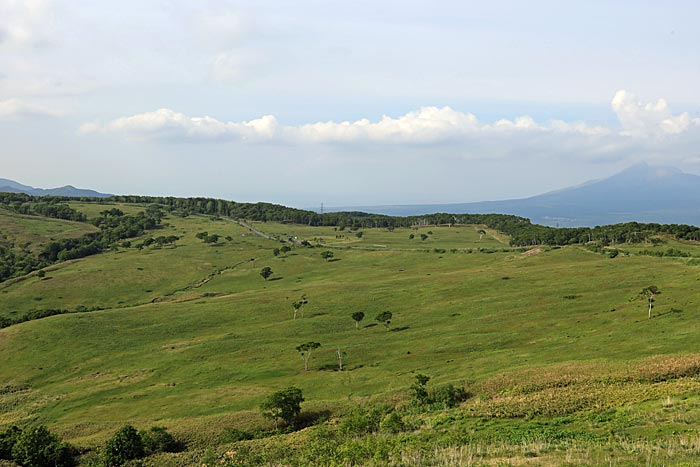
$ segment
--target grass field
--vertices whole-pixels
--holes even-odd
[[[89,224],[56,219],[22,215],[0,209],[0,240],[6,241],[27,249],[34,253],[40,252],[43,246],[52,241],[67,238],[75,238],[98,229]]]
[[[0,387],[0,424],[45,422],[78,446],[95,447],[126,421],[139,426],[162,424],[190,443],[190,452],[160,459],[156,465],[202,465],[203,447],[228,429],[269,426],[256,409],[268,393],[295,384],[304,391],[306,411],[329,411],[332,418],[359,404],[404,403],[416,372],[432,376],[431,384],[453,383],[466,386],[475,396],[455,409],[408,416],[419,426],[406,435],[414,447],[435,441],[433,456],[458,456],[459,440],[478,439],[483,451],[461,452],[463,462],[407,461],[404,465],[586,465],[631,465],[650,458],[680,465],[699,453],[696,425],[700,420],[700,341],[698,285],[700,270],[685,259],[622,255],[612,259],[577,246],[516,251],[495,231],[479,236],[481,226],[425,227],[418,229],[363,229],[362,237],[333,229],[255,222],[254,228],[277,237],[294,237],[333,248],[334,258],[328,262],[319,255],[325,249],[296,246],[287,255],[273,256],[281,242],[260,237],[232,221],[193,216],[165,218],[163,228],[148,235],[180,235],[175,247],[137,249],[126,248],[52,266],[44,280],[36,277],[0,286],[0,313],[14,315],[31,309],[97,307],[105,310],[56,316],[0,329]],[[636,298],[641,289],[654,283],[662,291],[648,321],[646,301]],[[306,372],[295,347],[309,340],[321,343]],[[322,427],[274,439],[277,446],[293,445],[298,437],[313,437]],[[293,320],[292,305],[303,294],[309,299],[303,317]],[[394,313],[389,330],[373,318],[385,309]],[[212,246],[194,236],[202,230],[223,237]],[[336,350],[346,352],[345,371],[336,371]],[[355,310],[366,313],[358,331],[350,316]],[[92,214],[108,207],[71,205]],[[258,272],[267,265],[275,272],[266,282]],[[248,442],[249,449],[263,449],[261,440]],[[400,442],[388,437],[379,444]]]

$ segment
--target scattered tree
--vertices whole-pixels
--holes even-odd
[[[318,349],[321,345],[320,343],[311,341],[300,345],[295,348],[299,353],[304,361],[304,368],[307,372],[309,368],[308,364],[313,350]]]
[[[651,313],[655,299],[656,295],[661,294],[661,292],[657,286],[652,285],[644,288],[639,294],[639,298],[646,298],[648,302],[648,319],[652,318],[651,317]]]
[[[363,232],[361,231],[359,231],[355,234],[358,239],[361,239],[363,236]]]
[[[486,231],[482,229],[480,229],[476,232],[479,234],[479,240],[483,239],[482,238],[486,233]]]
[[[408,240],[411,240],[415,238],[415,235],[412,233],[410,233],[408,238],[410,239]]]
[[[334,253],[331,251],[326,250],[321,253],[321,257],[328,261],[334,256]]]
[[[343,371],[343,360],[346,354],[345,352],[341,352],[340,348],[339,350],[338,348],[336,351],[336,356],[338,363],[339,367],[339,371]]]
[[[279,256],[280,252],[280,249],[278,248],[274,248],[273,250],[273,254],[275,257]]]
[[[292,248],[291,247],[287,245],[284,245],[280,248],[280,252],[286,255],[286,254],[292,250]]]
[[[359,311],[357,312],[352,313],[352,318],[356,323],[356,329],[359,329],[359,322],[363,320],[365,316],[364,312]]]
[[[393,316],[391,311],[385,311],[376,316],[375,320],[384,324],[388,332],[392,317]]]
[[[276,429],[277,429],[279,420],[283,420],[287,424],[292,423],[296,417],[300,414],[301,410],[300,404],[305,401],[301,390],[293,386],[271,394],[261,405],[261,409],[264,416],[274,420]]]
[[[260,272],[261,277],[263,277],[263,279],[267,281],[269,277],[273,274],[273,272],[271,268],[266,266],[267,267],[262,268],[262,269]]]
[[[425,241],[428,237],[429,236],[424,233],[421,233],[420,236],[422,241]]]
[[[302,295],[300,300],[293,303],[293,308],[294,312],[293,319],[296,320],[298,312],[301,311],[302,317],[303,319],[303,309],[304,307],[308,302],[305,295]]]

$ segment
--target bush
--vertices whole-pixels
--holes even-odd
[[[12,460],[12,449],[17,441],[17,440],[22,433],[22,430],[16,426],[12,426],[0,434],[0,459],[5,460]]]
[[[151,454],[165,452],[177,452],[179,447],[178,444],[172,435],[168,433],[165,427],[154,426],[147,430],[139,433],[143,443],[144,448],[147,454]]]
[[[71,449],[68,445],[64,443],[55,435],[50,432],[45,425],[40,425],[35,427],[22,431],[17,438],[12,450],[12,459],[21,466],[32,467],[69,467],[74,464]]]
[[[119,467],[127,461],[144,457],[145,453],[144,444],[142,438],[134,427],[130,425],[126,425],[118,431],[115,434],[111,439],[107,441],[103,455],[105,467]]]
[[[395,434],[406,430],[406,426],[402,418],[399,413],[394,411],[385,416],[382,420],[380,424],[380,431]]]
[[[362,435],[379,431],[381,422],[383,417],[387,412],[384,407],[375,407],[368,410],[360,408],[355,409],[341,419],[340,426],[340,432],[353,435]]]

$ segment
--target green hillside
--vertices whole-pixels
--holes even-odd
[[[224,465],[308,465],[315,458],[319,465],[633,465],[641,461],[667,465],[689,464],[699,454],[697,424],[700,419],[700,341],[698,284],[700,271],[693,258],[649,256],[645,243],[618,246],[624,253],[611,258],[582,246],[513,248],[505,235],[481,225],[338,229],[334,227],[258,222],[246,224],[271,238],[257,235],[233,219],[194,215],[166,215],[160,227],[108,252],[51,265],[43,278],[32,272],[25,280],[0,282],[0,316],[11,317],[34,311],[60,308],[71,312],[0,329],[0,427],[43,423],[86,452],[83,461],[122,425],[163,425],[187,444],[187,451],[151,459],[152,465],[200,465],[223,455]],[[304,391],[303,411],[322,421],[301,431],[233,443],[231,430],[272,430],[272,422],[263,418],[258,407],[270,393],[294,385]],[[11,226],[16,239],[78,235],[94,229],[88,224],[1,213],[0,225]],[[471,396],[454,408],[416,408],[409,391],[418,373],[430,376],[430,388],[450,383],[465,388]],[[356,407],[396,407],[405,424],[398,434],[383,429],[377,434],[341,432]],[[308,372],[295,347],[309,341],[322,344],[311,358]],[[650,320],[640,291],[651,284],[660,288]],[[70,204],[91,218],[115,205]],[[175,244],[135,247],[149,237],[179,236]],[[700,243],[667,239],[674,247],[695,255]],[[334,451],[347,449],[345,457],[325,458],[323,439],[333,440]],[[304,295],[309,302],[295,321],[292,304]],[[388,328],[374,318],[388,309],[393,315]],[[359,310],[366,314],[357,330],[351,315]],[[344,352],[344,371],[337,371],[336,351]],[[130,204],[122,211],[133,215],[147,206]],[[205,243],[201,233],[220,236],[216,243]],[[249,457],[225,458],[231,448]],[[274,271],[267,281],[259,273],[264,266]],[[284,244],[292,250],[274,255]]]

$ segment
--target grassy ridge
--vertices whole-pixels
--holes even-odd
[[[165,231],[182,237],[175,248],[123,249],[57,265],[47,281],[34,278],[0,287],[1,312],[56,307],[101,306],[105,311],[56,316],[0,330],[0,351],[6,359],[0,369],[0,381],[17,389],[0,395],[0,424],[40,421],[49,423],[78,444],[93,446],[126,421],[139,424],[163,423],[195,445],[219,437],[225,428],[264,426],[256,407],[268,393],[294,383],[305,391],[307,410],[329,410],[338,414],[364,401],[402,399],[416,372],[432,375],[434,383],[462,383],[479,395],[449,415],[454,420],[438,422],[429,415],[416,417],[451,434],[469,428],[487,441],[523,424],[512,418],[565,416],[587,410],[600,414],[627,403],[639,422],[625,418],[623,428],[631,435],[650,435],[643,427],[647,416],[664,416],[662,401],[668,396],[688,400],[689,420],[696,420],[698,387],[692,371],[656,379],[643,374],[662,374],[671,363],[658,364],[654,371],[652,356],[698,352],[700,329],[691,324],[698,318],[697,267],[687,266],[687,259],[623,256],[611,259],[576,246],[525,252],[510,249],[490,231],[480,239],[477,226],[376,229],[366,229],[361,239],[329,228],[260,223],[254,227],[267,233],[324,241],[325,246],[336,246],[334,262],[321,259],[322,248],[295,247],[291,253],[275,257],[271,251],[281,243],[258,237],[236,223],[194,216],[165,218]],[[650,283],[661,288],[652,320],[646,320],[646,302],[632,298]],[[294,347],[309,340],[322,342],[307,373]],[[605,432],[605,421],[586,420],[582,427],[571,421],[563,422],[567,430]],[[310,299],[303,318],[292,320],[292,302],[304,294]],[[372,319],[384,309],[395,313],[390,332]],[[346,352],[346,372],[333,371],[336,349]],[[222,236],[219,244],[209,245],[194,236],[203,231]],[[349,315],[362,310],[367,316],[358,332]],[[474,428],[475,420],[495,417],[495,426]],[[264,265],[273,268],[272,280],[264,281],[258,273]],[[408,236],[430,230],[434,233],[423,241]],[[690,356],[679,367],[694,368]]]

